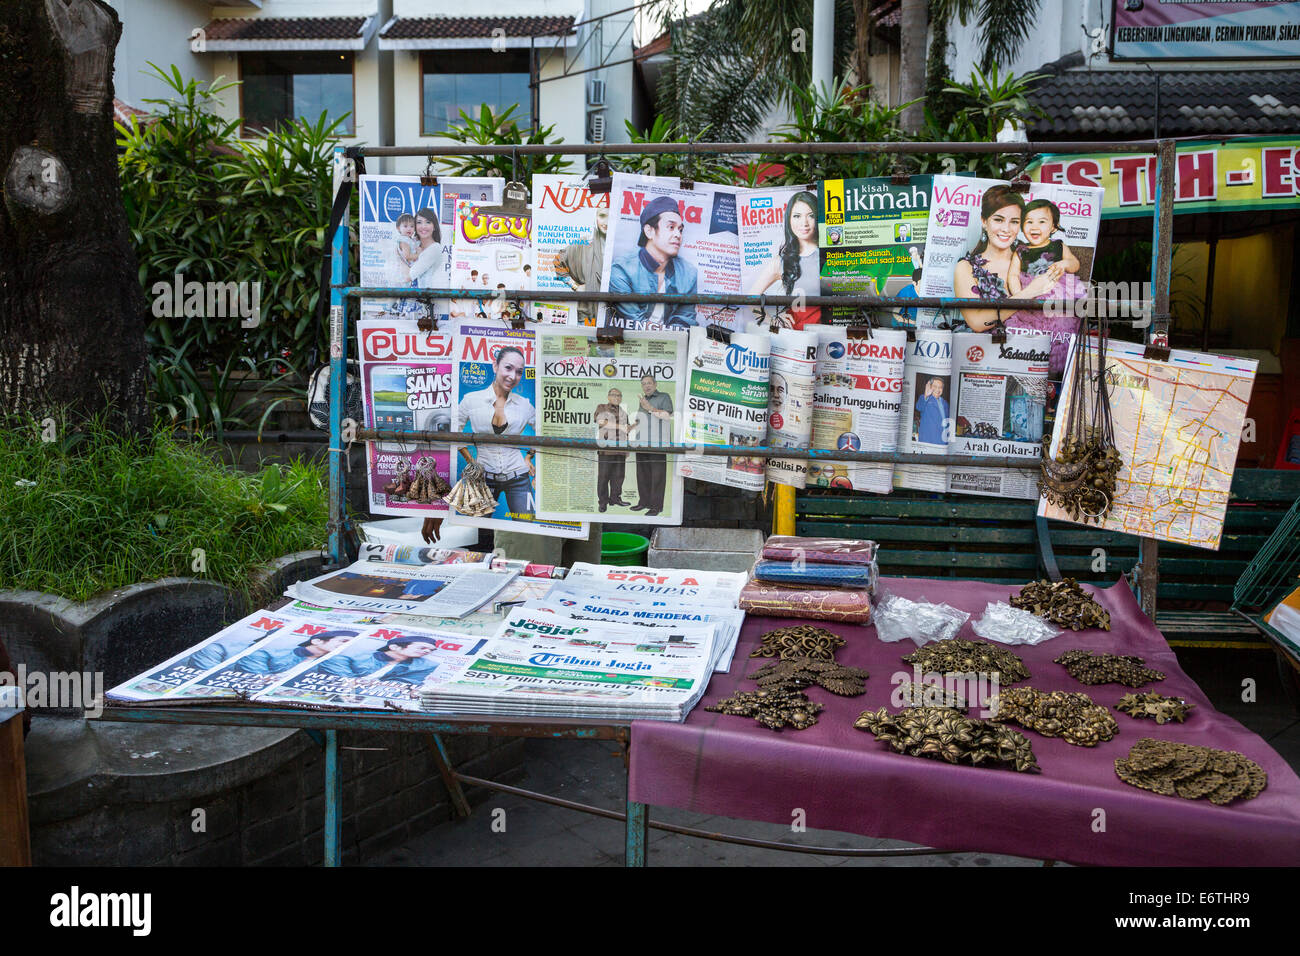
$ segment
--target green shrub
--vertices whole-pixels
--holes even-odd
[[[210,445],[180,441],[165,427],[142,437],[121,436],[107,428],[103,417],[71,427],[59,420],[54,429],[55,441],[45,441],[41,424],[11,416],[0,420],[0,523],[6,532],[0,546],[0,588],[43,591],[79,601],[111,589],[170,576],[200,576],[250,594],[254,573],[267,562],[286,553],[321,548],[326,538],[327,476],[324,467],[303,461],[265,468],[258,474],[244,474],[216,460],[219,450]],[[203,571],[194,568],[199,555],[201,548]]]

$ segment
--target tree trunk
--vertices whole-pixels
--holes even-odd
[[[923,124],[926,65],[927,0],[901,0],[900,15],[900,97],[902,102],[916,101],[903,111],[900,120],[903,131],[910,133],[918,132]]]
[[[870,42],[872,27],[868,0],[853,0],[854,20],[854,49],[853,68],[855,75],[855,85],[868,87],[871,83],[869,72]]]
[[[122,25],[112,8],[96,0],[0,0],[0,159],[4,172],[4,203],[0,210],[0,409],[53,418],[65,407],[75,419],[108,410],[117,427],[137,431],[146,425],[147,352],[145,338],[147,303],[139,282],[119,185],[112,103],[112,64]]]

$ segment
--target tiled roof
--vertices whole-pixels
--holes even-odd
[[[139,126],[149,121],[151,115],[146,111],[133,106],[115,97],[113,100],[114,120],[125,125],[129,123],[130,118],[135,117]]]
[[[312,18],[226,18],[213,20],[203,28],[207,41],[241,40],[352,40],[360,37],[368,16],[354,17]]]
[[[1030,139],[1073,138],[1147,138],[1155,136],[1156,83],[1159,75],[1160,137],[1172,137],[1211,134],[1254,134],[1293,133],[1300,128],[1300,71],[1258,70],[1182,72],[1135,70],[1098,70],[1060,73],[1043,80],[1029,97],[1046,115],[1029,123]]]
[[[899,27],[901,20],[901,0],[881,0],[868,13],[877,28]]]
[[[574,16],[496,17],[466,17],[394,18],[381,32],[380,37],[387,40],[404,39],[491,39],[495,29],[503,29],[506,37],[559,36],[573,32]]]

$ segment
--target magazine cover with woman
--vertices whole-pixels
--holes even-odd
[[[1104,189],[1093,187],[1031,183],[1024,193],[1004,181],[950,176],[935,176],[920,295],[980,299],[992,302],[1008,298],[1068,300],[1086,298],[1098,236]],[[1008,330],[1051,335],[1051,377],[1059,379],[1076,318],[1071,314],[973,307],[949,311],[920,309],[917,326],[977,332],[991,331],[1001,322]]]
[[[741,291],[751,295],[812,296],[820,294],[820,253],[817,235],[818,198],[816,186],[793,186],[779,188],[744,190],[737,196],[741,249]],[[795,305],[752,307],[753,326],[757,329],[785,328],[797,330],[820,321],[820,308]]]

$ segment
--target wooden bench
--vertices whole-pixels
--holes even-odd
[[[1138,538],[1092,527],[1036,519],[1036,502],[902,491],[883,497],[809,488],[796,496],[796,534],[836,537],[867,537],[880,543],[879,565],[882,575],[965,578],[1017,586],[1036,577],[1070,576],[1088,582],[1109,586],[1119,574],[1131,574],[1138,560]],[[1174,646],[1268,648],[1252,624],[1230,611],[1236,581],[1300,492],[1300,471],[1244,469],[1236,472],[1220,551],[1160,543],[1157,625]]]

